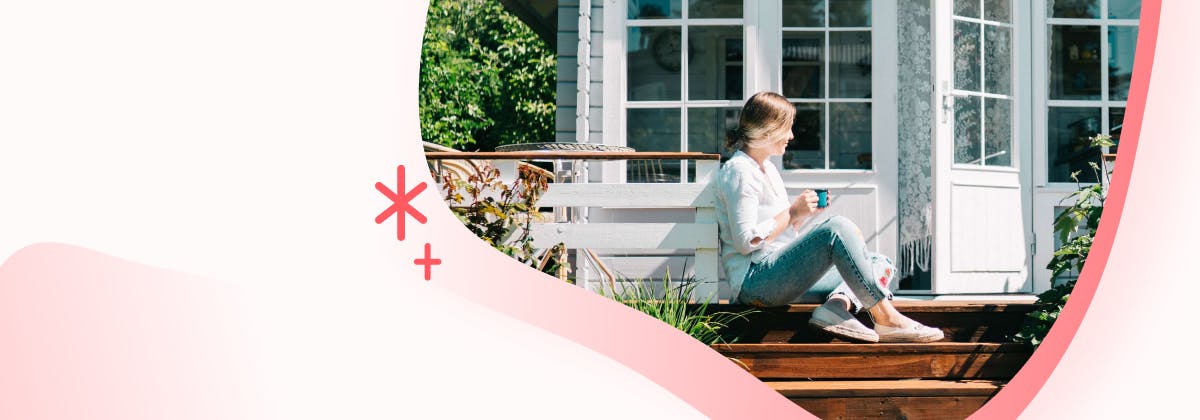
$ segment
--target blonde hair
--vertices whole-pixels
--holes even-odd
[[[764,91],[755,94],[747,100],[740,114],[738,126],[727,133],[726,142],[726,147],[733,150],[740,150],[748,146],[754,146],[782,130],[790,128],[797,109],[784,96],[768,91]]]

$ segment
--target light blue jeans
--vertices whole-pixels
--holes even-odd
[[[835,215],[817,226],[802,238],[767,256],[763,261],[752,263],[737,298],[740,303],[761,307],[780,306],[795,302],[801,298],[825,300],[837,294],[845,294],[853,304],[855,311],[871,308],[882,299],[890,299],[898,281],[893,281],[896,269],[886,257],[868,251],[858,228],[847,218]],[[834,266],[840,275],[825,275]]]

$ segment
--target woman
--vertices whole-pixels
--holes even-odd
[[[839,337],[868,342],[928,342],[942,340],[942,330],[923,325],[899,313],[891,303],[892,294],[873,272],[873,258],[856,226],[844,217],[834,215],[801,238],[796,232],[805,219],[822,212],[815,192],[807,189],[790,205],[779,173],[768,157],[783,155],[792,135],[791,127],[796,108],[779,94],[761,91],[749,99],[742,110],[738,127],[730,132],[726,146],[737,151],[721,168],[717,176],[718,195],[717,212],[723,263],[736,300],[742,303],[761,307],[786,305],[807,292],[828,294],[824,303],[814,311],[809,325]],[[874,321],[874,329],[866,327],[850,313],[865,309]],[[833,266],[842,276],[832,281],[818,281]]]

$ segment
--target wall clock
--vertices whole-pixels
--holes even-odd
[[[662,31],[654,39],[652,45],[652,52],[656,63],[661,67],[669,71],[679,71],[681,67],[682,55],[682,42],[680,33],[675,31]]]

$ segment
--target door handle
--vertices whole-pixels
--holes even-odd
[[[942,81],[941,87],[942,105],[942,111],[941,122],[946,124],[948,115],[953,109],[955,102],[955,98],[964,98],[969,97],[969,95],[955,92],[951,89],[949,81]]]

